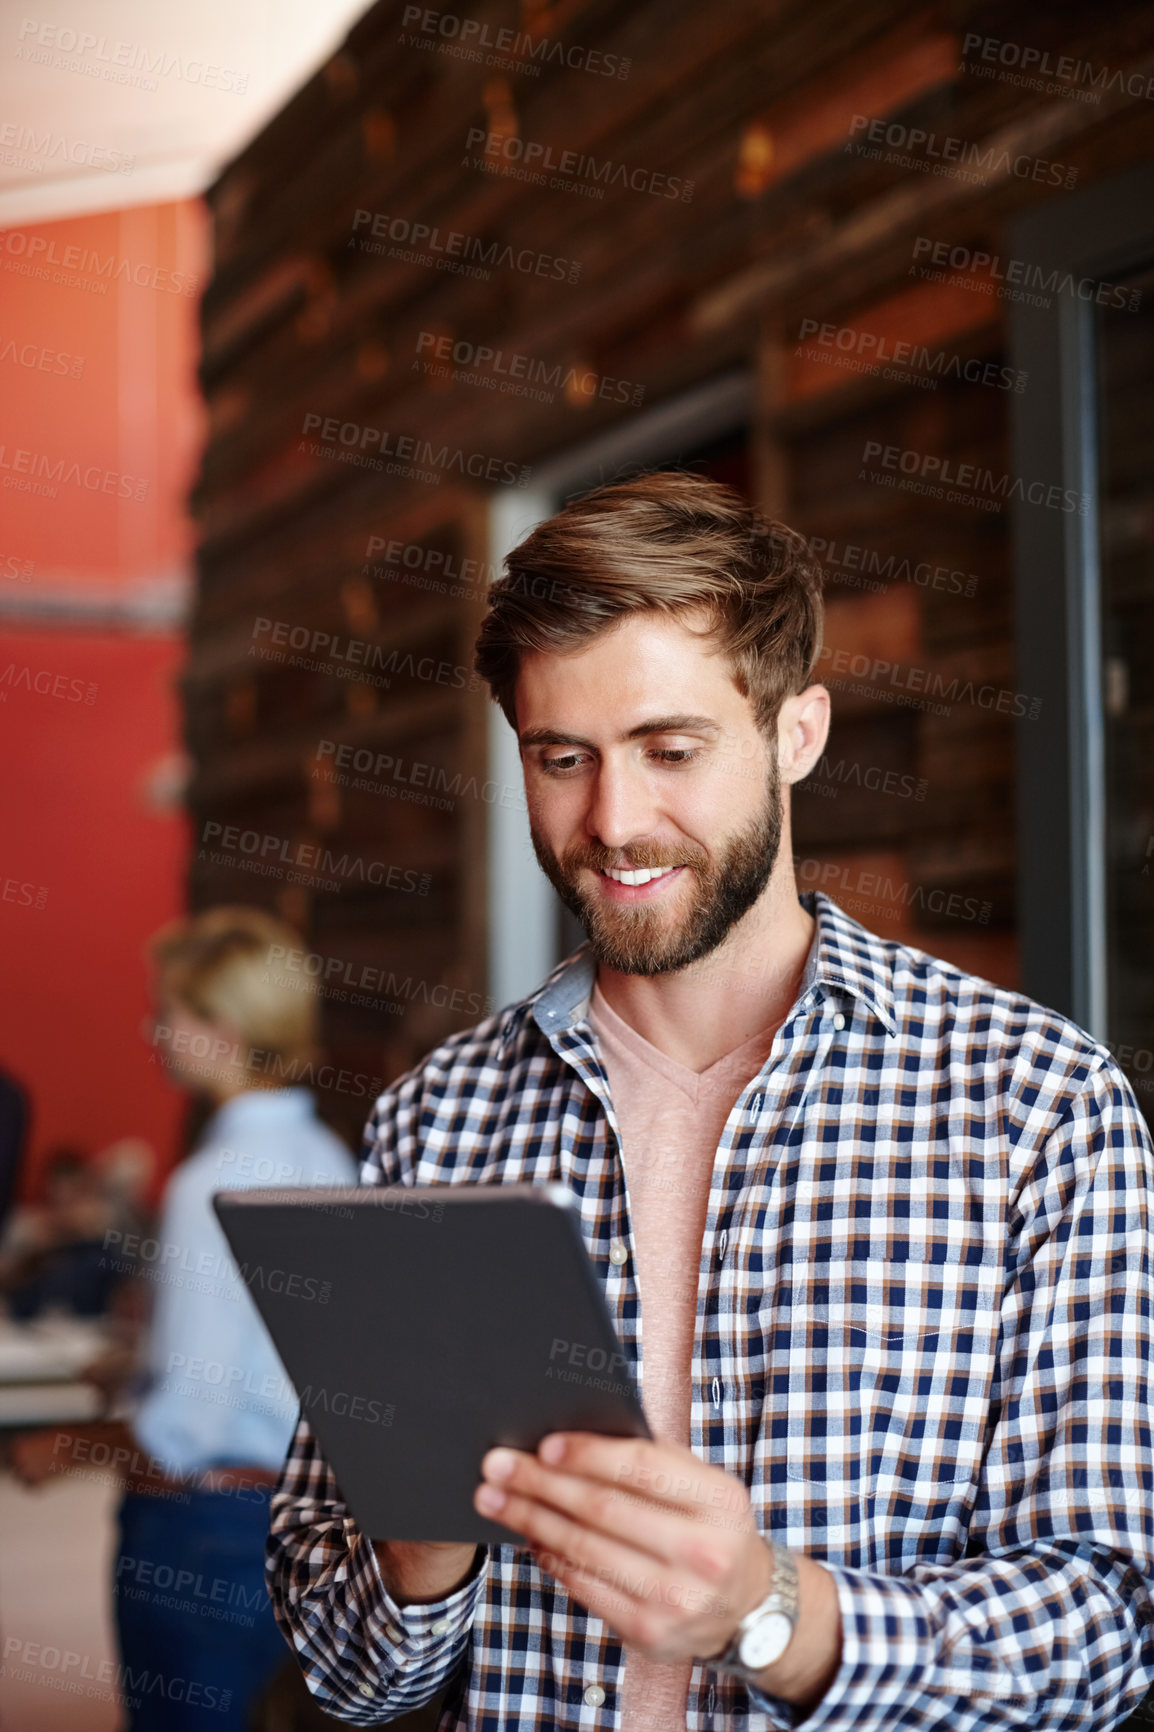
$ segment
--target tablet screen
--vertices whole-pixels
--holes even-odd
[[[242,1276],[267,1326],[327,1462],[358,1525],[370,1538],[510,1543],[509,1531],[479,1515],[471,1505],[485,1451],[500,1443],[531,1451],[552,1430],[583,1430],[607,1435],[649,1436],[630,1361],[615,1334],[596,1267],[585,1250],[578,1201],[561,1185],[460,1185],[219,1192],[213,1202]]]

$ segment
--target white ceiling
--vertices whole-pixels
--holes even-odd
[[[0,228],[197,194],[331,54],[370,0],[0,0]]]

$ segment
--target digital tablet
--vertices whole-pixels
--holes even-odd
[[[532,1451],[549,1431],[570,1430],[632,1437],[650,1437],[629,1360],[616,1336],[596,1271],[584,1245],[577,1202],[563,1185],[461,1185],[425,1187],[262,1189],[217,1192],[212,1201],[242,1277],[259,1309],[317,1440],[360,1530],[373,1539],[515,1543],[509,1530],[479,1515],[472,1503],[484,1452],[498,1443]]]

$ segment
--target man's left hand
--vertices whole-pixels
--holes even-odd
[[[502,1447],[488,1451],[482,1462],[483,1481],[473,1496],[476,1510],[525,1538],[538,1564],[589,1612],[607,1622],[621,1641],[665,1663],[720,1655],[735,1633],[739,1621],[767,1595],[773,1579],[772,1555],[758,1531],[746,1486],[723,1470],[702,1463],[689,1449],[669,1441],[609,1438],[583,1433],[555,1433],[543,1440],[535,1455]]]

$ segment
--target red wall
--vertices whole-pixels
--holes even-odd
[[[166,1168],[175,1154],[184,1103],[159,1075],[139,1028],[147,1007],[146,938],[182,908],[187,839],[174,774],[181,743],[174,679],[184,655],[180,628],[110,620],[119,601],[161,596],[187,578],[193,538],[184,505],[200,442],[200,414],[195,384],[197,291],[205,274],[207,231],[200,205],[188,201],[0,232],[0,1065],[24,1083],[32,1098],[33,1138],[25,1190],[46,1147],[63,1140],[94,1151],[123,1135],[146,1136]]]
[[[134,640],[124,635],[6,631],[0,639],[0,680],[11,666],[65,678],[60,698],[9,687],[0,722],[6,744],[0,763],[0,801],[6,835],[0,869],[0,939],[5,984],[0,1012],[0,1063],[32,1089],[36,1146],[66,1140],[94,1150],[123,1135],[147,1136],[167,1160],[171,1153],[179,1099],[158,1073],[139,1031],[148,1000],[141,951],[146,936],[180,909],[186,841],[183,818],[171,810],[151,809],[145,784],[160,751],[171,749],[178,725],[171,677],[182,655],[179,640],[169,635]],[[74,694],[95,692],[91,706]]]

